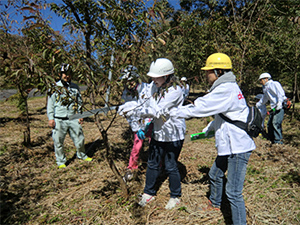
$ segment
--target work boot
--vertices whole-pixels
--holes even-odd
[[[88,157],[83,160],[89,162],[93,160],[92,158]]]
[[[66,165],[64,164],[62,164],[58,166],[59,169],[66,168]]]
[[[199,209],[202,211],[213,211],[217,210],[215,211],[220,211],[220,206],[214,205],[209,199],[207,205]]]

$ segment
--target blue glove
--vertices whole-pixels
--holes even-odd
[[[143,130],[141,129],[139,130],[138,130],[136,134],[137,134],[137,135],[140,140],[144,140],[145,138],[145,134]]]

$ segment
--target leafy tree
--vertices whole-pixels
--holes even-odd
[[[9,28],[4,26],[1,28],[7,32],[0,36],[2,44],[1,49],[3,52],[3,63],[1,69],[3,78],[5,77],[3,85],[12,84],[16,86],[18,90],[18,106],[25,118],[26,122],[26,129],[24,132],[24,143],[27,147],[31,145],[30,134],[30,124],[29,111],[27,101],[28,94],[31,89],[36,88],[41,92],[45,92],[47,88],[47,80],[52,80],[52,76],[47,75],[52,73],[53,68],[51,68],[51,61],[55,61],[60,52],[57,48],[57,43],[52,39],[56,37],[45,21],[42,20],[39,11],[40,5],[30,4],[25,6],[21,5],[12,5],[22,11],[29,10],[33,15],[28,17],[24,16],[26,23],[22,30],[23,36],[12,35],[8,33]],[[44,51],[51,52],[48,57],[45,57]]]
[[[66,19],[67,23],[63,26],[69,27],[70,32],[76,32],[79,37],[71,48],[67,56],[68,60],[73,62],[76,66],[76,70],[80,75],[80,81],[86,83],[88,87],[87,91],[90,101],[90,107],[87,105],[85,109],[103,107],[104,105],[121,104],[120,95],[122,88],[119,82],[114,82],[119,76],[119,71],[128,64],[136,64],[141,57],[140,53],[145,51],[145,44],[149,38],[145,28],[149,25],[149,18],[146,10],[140,1],[94,1],[90,0],[84,1],[75,1],[63,0],[63,4],[51,4],[51,9],[59,15]],[[114,121],[116,113],[110,117],[110,124],[105,127],[97,114],[95,117],[97,126],[104,142],[106,149],[106,160],[119,181],[124,195],[128,195],[127,188],[115,165],[111,154],[112,150],[107,134],[108,130]],[[103,95],[110,86],[112,89],[111,101],[106,102]],[[113,71],[113,80],[108,80],[108,71]],[[113,64],[111,62],[112,54],[116,54],[116,58]]]

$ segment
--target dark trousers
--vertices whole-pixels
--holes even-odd
[[[183,144],[183,140],[176,141],[172,142],[159,142],[153,139],[151,139],[149,150],[149,154],[148,159],[146,177],[146,184],[144,189],[144,193],[151,195],[156,195],[155,184],[157,179],[160,174],[162,162],[164,159],[165,170],[169,178],[170,197],[181,197],[181,179],[177,164],[178,158],[182,148]]]

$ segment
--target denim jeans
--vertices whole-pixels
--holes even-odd
[[[246,172],[248,161],[251,155],[251,151],[249,152],[229,155],[227,156],[217,156],[215,161],[209,172],[210,184],[210,189],[211,193],[209,198],[213,205],[217,207],[221,206],[222,197],[223,189],[223,183],[225,179],[225,173],[227,169],[227,180],[225,188],[225,192],[228,199],[230,203],[231,209],[233,225],[234,224],[242,225],[246,224],[246,214],[245,205],[242,193]]]
[[[166,172],[169,178],[170,197],[181,197],[181,179],[177,164],[178,158],[182,148],[183,140],[176,141],[172,142],[159,142],[151,138],[149,149],[149,153],[147,166],[146,177],[146,182],[144,190],[144,193],[151,195],[156,195],[155,183],[159,175],[161,170],[162,160],[164,160]]]
[[[284,109],[279,109],[281,110],[276,110],[274,114],[270,114],[270,115],[267,126],[268,127],[268,131],[269,137],[272,143],[277,143],[282,144],[282,123],[284,116]]]

